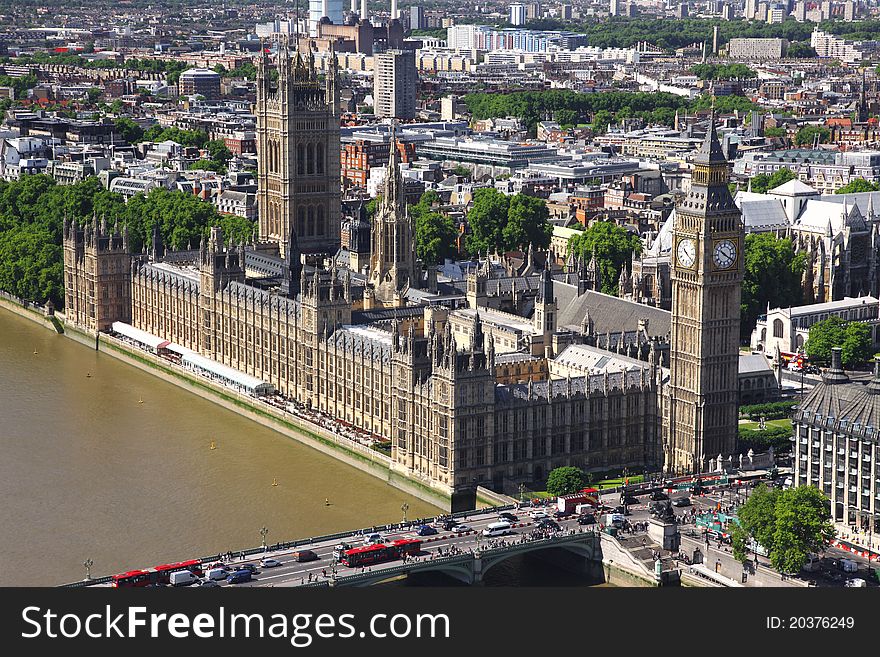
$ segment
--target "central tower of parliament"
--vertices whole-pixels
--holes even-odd
[[[685,360],[673,365],[675,387],[687,395],[686,405],[670,405],[661,391],[665,374],[654,348],[636,334],[625,357],[618,343],[614,367],[554,370],[554,357],[568,345],[599,352],[582,334],[557,330],[557,279],[529,259],[524,271],[505,275],[486,260],[468,274],[468,295],[428,293],[438,286],[414,255],[412,226],[403,197],[403,184],[396,157],[390,157],[382,204],[374,223],[369,274],[365,277],[346,268],[338,256],[341,219],[337,74],[334,66],[321,82],[311,56],[294,55],[282,40],[273,65],[263,53],[258,75],[259,243],[247,245],[228,242],[220,228],[212,227],[196,250],[165,251],[157,234],[148,253],[131,254],[126,233],[106,221],[86,226],[64,222],[64,259],[67,321],[93,332],[113,332],[114,322],[124,322],[173,346],[177,353],[192,353],[264,381],[287,400],[391,443],[391,470],[443,493],[454,509],[472,508],[477,484],[508,493],[541,485],[553,468],[571,464],[593,472],[658,470],[663,464],[661,418],[685,419],[699,434],[697,448],[675,431],[667,441],[668,459],[697,471],[704,466],[679,455],[686,449],[709,455],[721,444],[711,441],[729,412],[719,405],[730,384],[729,340],[736,330],[725,313],[738,305],[738,256],[721,247],[721,264],[710,259],[725,239],[741,252],[741,240],[734,235],[735,220],[718,191],[724,172],[714,159],[717,142],[713,129],[707,137],[707,162],[698,165],[705,187],[694,187],[712,216],[711,222],[690,220],[680,226],[681,239],[695,242],[695,260],[685,257],[676,278],[690,286],[677,292],[687,311],[673,332]],[[491,306],[490,294],[534,309],[533,321]],[[711,350],[713,341],[724,346],[723,358],[699,360],[689,345]],[[534,347],[524,352],[507,338],[510,330],[523,332]],[[517,375],[520,361],[531,363],[533,374]],[[708,312],[693,309],[709,300]],[[699,332],[699,326],[712,326],[712,334]]]

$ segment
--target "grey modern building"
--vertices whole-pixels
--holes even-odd
[[[395,118],[405,120],[415,119],[416,110],[416,96],[418,84],[418,73],[416,68],[414,51],[402,50],[389,50],[374,55],[374,113],[379,118]]]
[[[822,380],[805,398],[793,416],[796,485],[811,485],[820,489],[831,501],[833,519],[875,532],[880,531],[880,426],[880,360],[875,361],[874,377],[869,383],[852,382],[842,369],[840,348],[832,349],[832,363]]]

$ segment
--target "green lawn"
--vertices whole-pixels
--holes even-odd
[[[768,420],[765,423],[767,427],[774,426],[776,427],[791,428],[791,420],[783,418],[782,419]],[[739,427],[752,430],[759,430],[759,422],[747,422],[739,424]]]

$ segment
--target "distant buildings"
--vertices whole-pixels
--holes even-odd
[[[764,59],[780,59],[784,57],[787,51],[789,43],[787,39],[777,38],[732,38],[728,44],[728,56],[732,59],[761,60]]]
[[[552,46],[563,49],[570,50],[587,45],[587,36],[579,33],[559,31],[540,31],[511,28],[499,29],[490,26],[472,25],[455,25],[447,29],[447,44],[449,48],[469,50],[475,49],[488,51],[501,50],[520,50],[528,52],[545,52]]]
[[[184,71],[180,76],[179,83],[180,95],[189,96],[201,95],[207,100],[211,101],[220,99],[220,75],[214,71],[207,69],[196,68]]]
[[[416,96],[419,78],[415,63],[415,52],[410,50],[389,50],[374,55],[374,113],[377,118],[394,118],[404,120],[411,120],[415,118],[416,108]]]
[[[517,26],[524,25],[526,21],[526,6],[522,4],[511,4],[509,8],[509,21],[512,25]]]
[[[819,30],[818,25],[811,35],[810,45],[816,50],[818,57],[838,59],[847,63],[852,63],[860,61],[868,54],[877,50],[878,41],[849,41],[831,34]]]

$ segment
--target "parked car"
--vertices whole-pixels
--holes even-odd
[[[689,497],[678,497],[673,500],[672,504],[676,507],[685,507],[691,505],[691,501]]]
[[[283,563],[273,558],[265,558],[261,560],[260,565],[265,568],[269,568],[278,567]]]
[[[415,532],[419,536],[427,536],[434,535],[438,533],[437,529],[429,525],[420,525]]]

